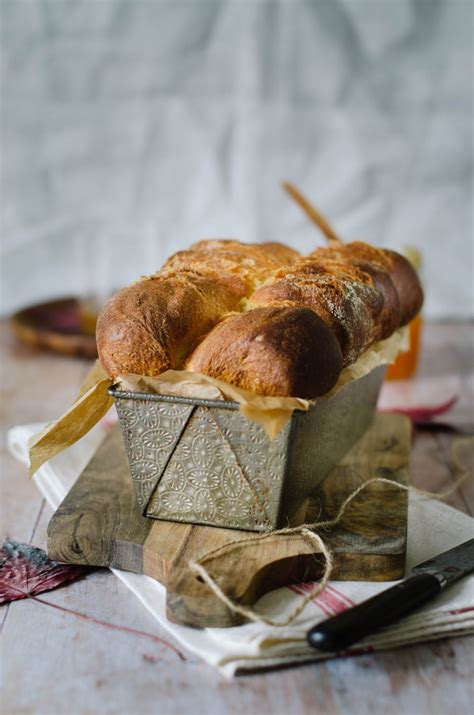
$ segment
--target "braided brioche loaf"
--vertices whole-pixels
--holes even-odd
[[[199,241],[189,249],[173,255],[158,273],[143,279],[117,293],[104,307],[99,316],[96,333],[99,355],[104,368],[112,377],[129,372],[153,377],[170,368],[180,368],[195,343],[228,313],[241,311],[243,301],[251,295],[259,284],[268,278],[274,271],[298,257],[297,252],[281,245],[265,244],[257,247],[233,241]]]
[[[423,296],[417,274],[407,260],[393,251],[378,249],[359,242],[349,244],[335,243],[304,256],[279,243],[245,244],[229,240],[205,240],[172,256],[159,272],[120,291],[106,304],[99,317],[97,328],[98,352],[104,368],[112,378],[130,372],[153,377],[170,368],[200,372],[263,395],[314,397],[327,391],[335,384],[343,367],[351,364],[376,341],[386,338],[414,317],[421,307]]]

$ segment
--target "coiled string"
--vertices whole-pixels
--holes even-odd
[[[425,497],[441,500],[447,497],[457,490],[470,476],[469,470],[460,464],[457,452],[459,446],[469,443],[474,444],[474,437],[455,439],[451,444],[450,457],[452,469],[459,474],[453,484],[443,492],[436,493],[401,484],[391,479],[379,477],[369,479],[351,493],[342,503],[334,519],[325,520],[277,530],[245,539],[240,539],[208,552],[198,559],[189,562],[189,567],[200,576],[220,601],[224,603],[233,613],[241,615],[246,619],[253,622],[276,627],[287,626],[297,618],[309,602],[323,591],[330,579],[333,568],[333,556],[323,539],[315,530],[327,529],[338,524],[351,502],[370,486],[377,483],[385,484]],[[323,576],[301,600],[297,606],[282,620],[276,620],[256,613],[253,609],[238,604],[226,595],[216,581],[205,568],[204,564],[217,555],[221,556],[239,546],[246,545],[272,537],[293,535],[302,537],[308,544],[312,554],[315,546],[325,558],[325,564]]]

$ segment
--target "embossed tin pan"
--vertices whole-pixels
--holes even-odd
[[[177,397],[137,392],[121,391],[116,385],[108,391],[114,397],[139,506],[145,517],[255,531],[267,531],[298,522],[298,512],[323,479],[365,431],[371,422],[385,370],[382,365],[361,379],[348,383],[331,398],[320,398],[307,412],[295,410],[290,421],[273,441],[268,438],[263,428],[243,417],[236,402]]]

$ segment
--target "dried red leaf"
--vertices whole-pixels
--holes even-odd
[[[0,604],[29,597],[33,597],[37,594],[53,589],[67,582],[75,580],[85,575],[89,569],[79,566],[66,565],[50,560],[45,552],[39,548],[17,542],[11,539],[6,539],[0,551]]]
[[[380,410],[380,412],[385,412],[405,415],[410,418],[415,425],[420,422],[425,422],[430,421],[434,418],[450,411],[458,400],[458,396],[455,396],[442,403],[434,405],[426,405],[410,407],[394,407]]]
[[[178,655],[181,660],[186,660],[183,654],[174,646],[156,635],[125,626],[110,623],[37,597],[37,594],[59,587],[65,583],[79,579],[89,571],[89,567],[67,565],[50,560],[44,551],[30,545],[19,543],[11,539],[6,539],[0,551],[0,605],[8,602],[25,598],[32,598],[36,602],[75,616],[90,622],[110,629],[145,637],[166,647]]]

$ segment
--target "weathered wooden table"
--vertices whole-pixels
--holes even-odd
[[[15,713],[68,714],[96,713],[231,714],[349,713],[353,715],[368,713],[423,715],[468,714],[474,697],[472,639],[460,638],[348,659],[341,659],[226,681],[216,672],[191,655],[182,663],[174,653],[155,642],[132,633],[116,631],[28,599],[1,608],[3,692],[0,709],[7,715]],[[18,344],[4,322],[0,327],[2,342],[3,426],[54,419],[70,403],[89,366],[87,362],[34,351]],[[448,419],[473,430],[473,380],[474,330],[467,324],[427,325],[424,336],[423,357],[415,387],[419,384],[426,400],[435,403],[456,394],[461,398]],[[116,577],[106,570],[94,572],[86,579],[45,595],[52,602],[102,620],[170,638]],[[33,483],[27,480],[24,467],[7,454],[4,442],[2,447],[1,534],[42,547],[46,545],[46,526],[51,513]],[[412,460],[412,483],[434,491],[448,487],[453,478],[449,466],[449,447],[452,435],[437,432],[416,434]],[[473,514],[474,488],[472,479],[446,501],[461,510]],[[391,383],[385,397],[404,405],[413,394],[413,385]]]

